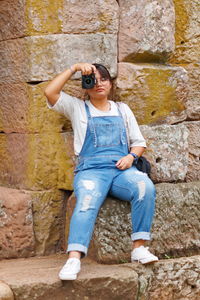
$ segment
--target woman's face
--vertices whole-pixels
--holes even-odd
[[[110,92],[112,85],[112,84],[109,79],[106,79],[102,77],[98,70],[97,69],[95,75],[96,79],[96,83],[95,86],[91,89],[87,89],[87,92],[91,99],[103,99],[107,98]]]

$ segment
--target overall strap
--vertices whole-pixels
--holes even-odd
[[[85,106],[86,112],[88,119],[91,119],[91,116],[89,108],[87,104],[86,103],[85,101]]]
[[[122,102],[116,102],[116,103],[118,110],[124,121],[126,130],[128,144],[128,148],[130,149],[130,145],[129,134],[129,130],[127,116],[125,112],[124,107]]]
[[[89,107],[86,103],[85,101],[85,107],[88,120],[88,127],[89,127],[91,132],[94,136],[94,146],[97,147],[97,138],[94,125],[93,122],[93,118],[92,120],[91,114],[89,108]]]

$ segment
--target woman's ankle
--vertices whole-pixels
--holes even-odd
[[[133,241],[133,249],[137,248],[141,246],[144,246],[146,241],[141,239],[139,240],[137,240]]]
[[[76,258],[80,259],[81,257],[81,252],[77,251],[70,251],[68,257],[69,258]]]

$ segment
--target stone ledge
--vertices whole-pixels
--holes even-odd
[[[200,206],[200,182],[194,182],[190,183],[184,183],[174,184],[164,183],[156,185],[157,196],[156,205],[156,211],[152,229],[152,240],[150,244],[152,251],[160,258],[186,256],[195,255],[200,253],[200,243],[199,239],[200,225],[199,204]],[[93,236],[89,250],[89,256],[99,262],[104,263],[115,263],[126,262],[129,260],[131,248],[131,238],[130,240],[131,230],[130,205],[128,202],[122,201],[108,197],[104,203],[100,211],[96,222]],[[75,204],[75,197],[72,195],[68,200],[67,206],[66,223],[66,236],[68,235],[70,218]]]
[[[200,256],[187,257],[175,259],[163,260],[151,265],[143,266],[136,263],[131,263],[116,265],[101,265],[87,259],[83,259],[82,268],[76,281],[71,281],[61,282],[58,277],[58,272],[66,259],[66,255],[56,255],[47,257],[11,260],[4,260],[0,262],[0,276],[11,288],[14,294],[16,300],[34,299],[35,300],[53,300],[57,299],[62,300],[70,299],[77,300],[83,299],[92,300],[97,299],[112,300],[121,299],[134,300],[138,299],[165,300],[170,300],[174,299],[179,300],[183,299],[192,300],[197,300],[200,295]]]

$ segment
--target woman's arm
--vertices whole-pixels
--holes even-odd
[[[71,77],[75,72],[80,71],[82,72],[82,75],[88,75],[92,73],[94,71],[95,73],[96,68],[92,64],[84,63],[78,63],[73,65],[68,69],[59,74],[49,83],[45,89],[44,93],[50,103],[50,104],[54,105],[57,101],[60,95],[60,93],[62,89],[65,84]]]

